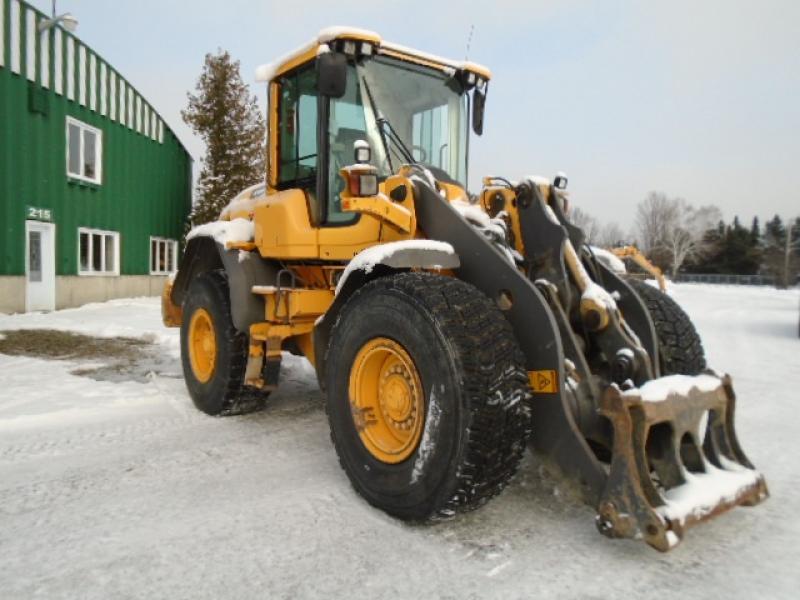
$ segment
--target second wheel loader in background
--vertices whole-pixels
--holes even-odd
[[[629,260],[646,273],[652,276],[657,282],[659,287],[662,292],[666,292],[666,281],[661,269],[654,265],[635,245],[627,245],[611,248],[608,251],[618,258],[623,261]]]
[[[477,197],[466,192],[469,130],[481,135],[490,73],[485,67],[443,59],[387,42],[373,32],[341,28],[323,31],[307,45],[259,72],[268,87],[268,165],[265,181],[234,198],[217,221],[192,230],[176,277],[164,290],[164,323],[181,328],[181,351],[186,384],[197,407],[211,415],[239,414],[259,408],[279,382],[282,351],[305,355],[314,366],[326,399],[332,439],[342,466],[356,490],[372,505],[402,519],[428,520],[476,508],[501,491],[515,473],[528,443],[551,465],[578,484],[597,512],[596,527],[607,536],[637,538],[664,552],[681,540],[686,527],[736,505],[757,503],[768,496],[764,480],[743,454],[734,431],[734,395],[730,378],[707,369],[700,341],[688,318],[668,296],[617,275],[594,256],[581,231],[569,222],[564,195],[566,179],[486,177]]]

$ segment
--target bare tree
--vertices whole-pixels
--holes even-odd
[[[715,206],[694,207],[681,198],[670,198],[665,193],[651,192],[637,207],[635,227],[641,250],[658,264],[663,261],[663,266],[667,266],[674,277],[687,259],[701,252],[704,248],[704,233],[721,219],[721,211]]]
[[[666,194],[659,192],[650,192],[646,198],[637,206],[634,228],[640,250],[649,256],[661,246],[665,237],[665,228],[667,223],[674,222],[676,218],[676,211],[675,200],[669,198]]]
[[[775,276],[779,287],[787,287],[791,285],[796,274],[796,267],[797,259],[800,255],[800,216],[794,220],[788,220],[785,227],[781,218],[777,215],[766,223],[764,237],[764,256],[763,267],[765,271]]]
[[[667,212],[667,217],[664,223],[662,246],[669,252],[671,272],[674,279],[686,259],[698,254],[702,251],[704,242],[704,233],[722,218],[721,211],[715,206],[706,206],[695,208],[682,199],[677,199],[671,199],[672,209]]]
[[[570,211],[569,216],[569,221],[574,225],[580,228],[585,234],[587,243],[597,243],[596,240],[600,233],[601,227],[599,221],[594,217],[577,207],[573,207]]]
[[[602,226],[596,240],[595,239],[596,244],[604,248],[609,248],[627,244],[626,243],[626,237],[627,237],[621,227],[617,223],[613,222]]]

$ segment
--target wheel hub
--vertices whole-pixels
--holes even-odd
[[[188,346],[190,362],[194,376],[202,383],[208,382],[214,373],[216,360],[216,338],[211,315],[203,308],[198,308],[192,315],[189,326],[188,339]]]
[[[364,345],[355,358],[350,376],[350,395],[352,412],[359,435],[367,450],[378,460],[391,464],[400,463],[413,453],[420,441],[424,416],[424,404],[422,387],[415,364],[405,349],[398,343],[387,338],[375,338]]]

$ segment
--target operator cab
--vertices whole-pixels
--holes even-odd
[[[355,143],[362,140],[369,144],[371,160],[381,184],[404,164],[417,163],[427,168],[437,180],[466,189],[470,117],[475,133],[482,133],[483,109],[490,74],[488,69],[472,63],[459,63],[417,52],[382,41],[376,34],[359,30],[336,29],[321,32],[313,42],[282,61],[277,67],[261,67],[257,79],[269,82],[270,115],[269,130],[277,134],[269,136],[267,183],[269,193],[300,189],[306,195],[311,226],[336,227],[351,225],[359,220],[359,213],[342,211],[340,195],[345,185],[339,170],[354,163]]]

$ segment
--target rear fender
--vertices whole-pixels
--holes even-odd
[[[192,280],[203,273],[212,270],[223,269],[228,275],[231,310],[233,323],[237,330],[245,333],[249,332],[250,325],[264,320],[265,316],[264,299],[251,292],[253,285],[275,285],[278,269],[272,262],[262,259],[257,253],[241,251],[237,249],[227,249],[211,237],[199,236],[188,241],[171,293],[171,301],[181,307]]]

